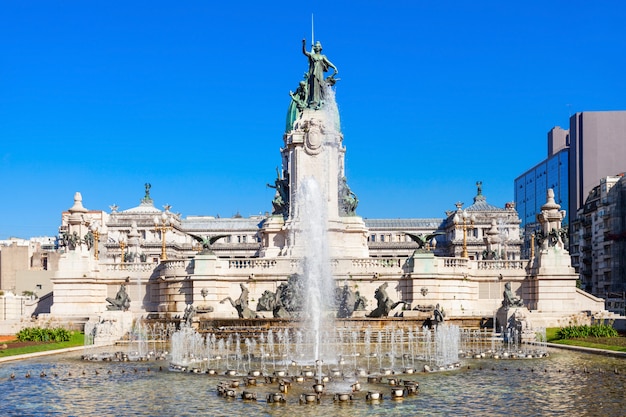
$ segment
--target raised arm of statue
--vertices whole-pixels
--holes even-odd
[[[306,50],[306,39],[302,39],[302,50],[303,54],[307,56],[308,58],[311,54]]]

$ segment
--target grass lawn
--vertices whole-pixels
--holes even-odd
[[[11,341],[0,343],[0,357],[4,357],[25,354],[44,351],[54,350],[85,345],[84,344],[84,334],[79,332],[72,332],[70,341],[64,342],[18,342],[17,340]],[[4,343],[7,345],[7,349],[1,349]]]
[[[573,346],[577,346],[609,350],[622,352],[626,352],[626,336],[622,335],[618,337],[602,338],[591,337],[572,339],[557,339],[556,335],[559,329],[560,328],[548,328],[546,331],[547,341],[551,343],[567,345]]]

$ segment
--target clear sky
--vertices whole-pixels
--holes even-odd
[[[323,42],[324,52],[340,71],[336,90],[346,149],[346,172],[350,186],[361,201],[356,213],[367,218],[442,217],[458,200],[470,205],[480,179],[488,202],[500,206],[513,199],[513,180],[546,157],[546,133],[556,124],[567,129],[571,112],[626,109],[626,1],[599,1],[347,1],[81,1],[6,1],[0,9],[0,238],[56,235],[62,211],[72,207],[74,192],[81,191],[85,208],[110,211],[112,203],[124,210],[139,205],[147,181],[157,208],[170,203],[173,211],[188,215],[250,216],[270,210],[274,190],[265,187],[275,179],[289,98],[308,66],[300,50],[302,37],[311,40],[311,13],[315,15],[315,39]]]

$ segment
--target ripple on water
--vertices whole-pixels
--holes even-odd
[[[288,404],[269,404],[264,400],[267,393],[277,391],[277,386],[256,386],[259,401],[227,400],[216,395],[217,377],[157,371],[159,364],[149,363],[82,362],[75,354],[2,364],[0,368],[1,393],[0,415],[146,415],[155,416],[166,415],[189,416],[207,415],[222,416],[355,416],[464,415],[505,415],[528,416],[538,415],[623,416],[626,409],[626,360],[566,352],[557,352],[547,359],[499,361],[487,360],[468,361],[467,365],[456,371],[428,374],[418,373],[405,378],[420,381],[420,394],[395,401],[389,399],[389,388],[384,384],[371,386],[362,377],[362,390],[351,403],[333,403],[331,390],[320,404],[299,405],[296,389],[287,395]],[[378,404],[364,402],[365,392],[374,387],[388,397]],[[15,379],[8,378],[11,373],[15,373]],[[32,377],[24,378],[29,370]],[[47,376],[40,378],[42,370]],[[619,374],[612,372],[617,367]]]

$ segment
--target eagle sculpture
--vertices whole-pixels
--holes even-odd
[[[214,243],[220,239],[230,236],[226,234],[211,236],[205,236],[205,237],[188,233],[192,237],[202,245],[202,251],[198,252],[201,254],[212,254],[213,252],[211,248]]]
[[[411,238],[411,240],[412,240],[418,244],[418,250],[422,250],[425,249],[427,243],[428,243],[436,236],[446,234],[443,232],[436,232],[429,234],[426,235],[422,234],[417,235],[415,234],[405,232],[405,234]]]

